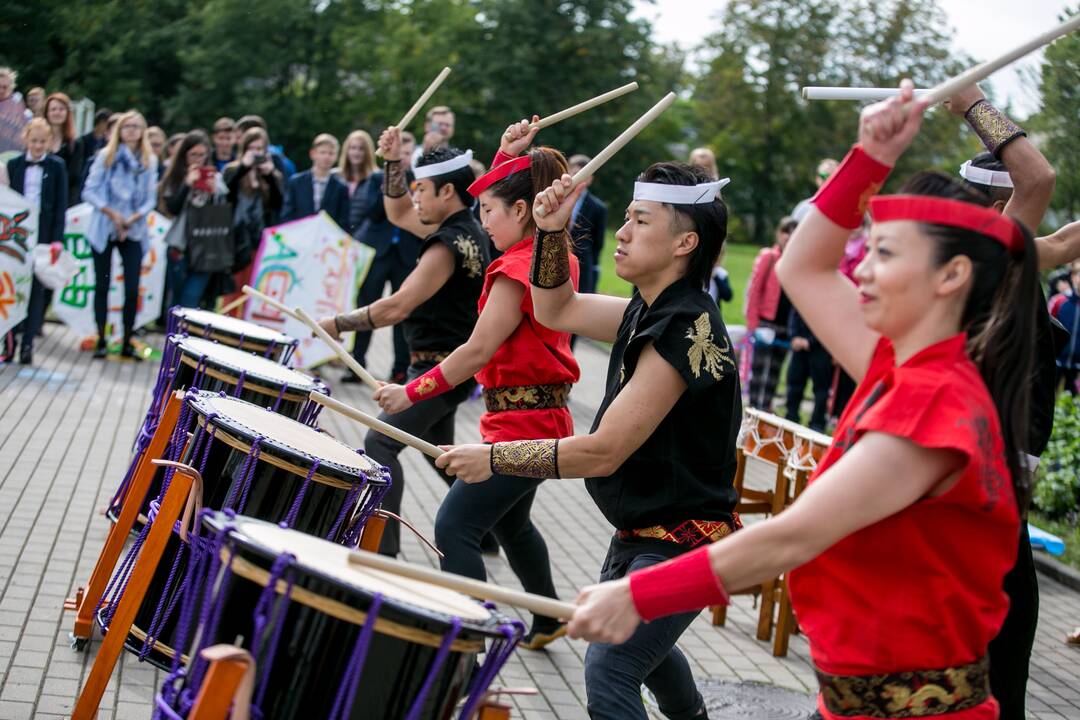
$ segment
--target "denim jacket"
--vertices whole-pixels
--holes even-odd
[[[118,149],[111,167],[105,167],[105,151],[98,152],[94,159],[81,196],[95,208],[86,236],[93,250],[100,253],[105,250],[109,237],[115,234],[115,225],[103,211],[104,207],[110,207],[125,217],[138,213],[141,217],[128,231],[127,239],[140,241],[143,254],[147,253],[149,242],[146,216],[156,205],[157,158],[151,155],[150,167],[144,167],[141,162],[125,145]]]

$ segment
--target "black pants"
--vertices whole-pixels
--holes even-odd
[[[1026,692],[1030,662],[1038,618],[1039,604],[1038,584],[1026,521],[1022,525],[1016,565],[1004,578],[1004,589],[1010,600],[1009,610],[999,634],[989,645],[990,671],[990,688],[1001,707],[1000,720],[1024,720]]]
[[[28,307],[28,313],[26,319],[21,323],[22,339],[22,346],[28,348],[32,347],[36,335],[43,325],[46,308],[52,293],[34,277],[32,283]]]
[[[822,433],[826,430],[828,398],[833,376],[833,368],[831,358],[824,346],[814,343],[809,350],[792,352],[788,367],[786,382],[787,386],[786,419],[800,424],[800,406],[808,379],[813,382],[813,408],[809,424],[811,429]]]
[[[475,385],[474,381],[468,381],[442,395],[416,404],[402,412],[392,415],[381,413],[378,418],[397,428],[437,445],[452,444],[454,439],[454,425],[457,406],[468,397]],[[365,438],[365,452],[374,460],[390,469],[393,484],[383,500],[382,507],[400,515],[404,486],[403,470],[398,456],[405,446],[398,441],[371,430]],[[397,555],[400,550],[400,525],[392,520],[387,525],[382,538],[379,552],[386,555]],[[434,363],[427,362],[409,366],[408,378],[412,380],[433,367]],[[453,483],[453,479],[436,469],[448,486]],[[425,460],[434,467],[434,460],[425,455]]]
[[[492,531],[505,551],[512,568],[527,592],[557,598],[553,583],[547,546],[542,536],[531,520],[530,514],[537,488],[543,480],[495,474],[484,483],[469,484],[456,480],[440,506],[435,521],[436,544],[445,556],[441,561],[441,570],[480,580],[487,580],[481,549],[481,539]]]
[[[856,388],[856,384],[853,379],[838,366],[835,368],[836,378],[836,389],[833,402],[832,415],[838,418],[842,415]]]
[[[702,697],[697,689],[688,660],[674,644],[699,614],[695,611],[670,616],[640,624],[627,642],[617,645],[590,642],[585,657],[585,675],[588,711],[592,720],[646,720],[647,716],[643,703],[640,688],[643,683],[653,692],[663,714],[672,720],[681,720],[697,717],[704,705]],[[600,577],[601,581],[621,579],[633,571],[657,564],[685,552],[686,548],[667,542],[639,539],[623,541],[613,537]]]
[[[392,292],[396,292],[412,268],[406,266],[395,248],[389,255],[374,259],[368,274],[358,292],[357,307],[364,307],[382,298],[386,283],[390,283]],[[406,342],[402,325],[398,324],[393,327],[394,360],[391,374],[404,373],[409,365],[409,349]],[[372,333],[368,332],[356,332],[352,353],[359,363],[366,366],[366,353],[370,344]]]
[[[124,277],[124,299],[122,315],[125,340],[129,339],[134,328],[137,308],[142,255],[141,243],[134,240],[119,242],[110,239],[103,252],[92,251],[95,273],[94,311],[100,339],[104,340],[108,311],[108,292],[111,280],[112,252],[114,248],[118,250],[121,258]]]

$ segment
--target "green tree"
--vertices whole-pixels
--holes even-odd
[[[1074,219],[1080,216],[1080,134],[1077,129],[1080,118],[1080,36],[1074,33],[1059,39],[1046,49],[1042,70],[1041,90],[1043,98],[1042,109],[1033,126],[1045,133],[1045,153],[1057,172],[1057,182],[1052,207],[1064,215],[1064,220]],[[1064,20],[1080,12],[1079,7],[1068,11]]]

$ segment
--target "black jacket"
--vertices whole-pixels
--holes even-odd
[[[281,219],[283,223],[316,214],[319,210],[325,210],[343,231],[349,227],[349,205],[348,188],[340,178],[333,174],[328,176],[326,188],[318,208],[314,207],[313,173],[309,170],[294,175],[288,182]]]
[[[68,177],[64,161],[55,155],[48,154],[43,158],[42,165],[43,173],[42,180],[37,242],[46,244],[63,240],[68,193]],[[8,160],[7,167],[11,188],[20,193],[24,192],[27,162],[25,153]]]

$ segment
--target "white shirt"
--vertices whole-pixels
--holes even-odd
[[[40,208],[41,193],[43,176],[43,167],[40,165],[27,165],[24,177],[24,197],[34,206]],[[31,155],[27,152],[26,159],[28,163],[33,162]],[[43,161],[46,157],[44,154],[41,159]]]

